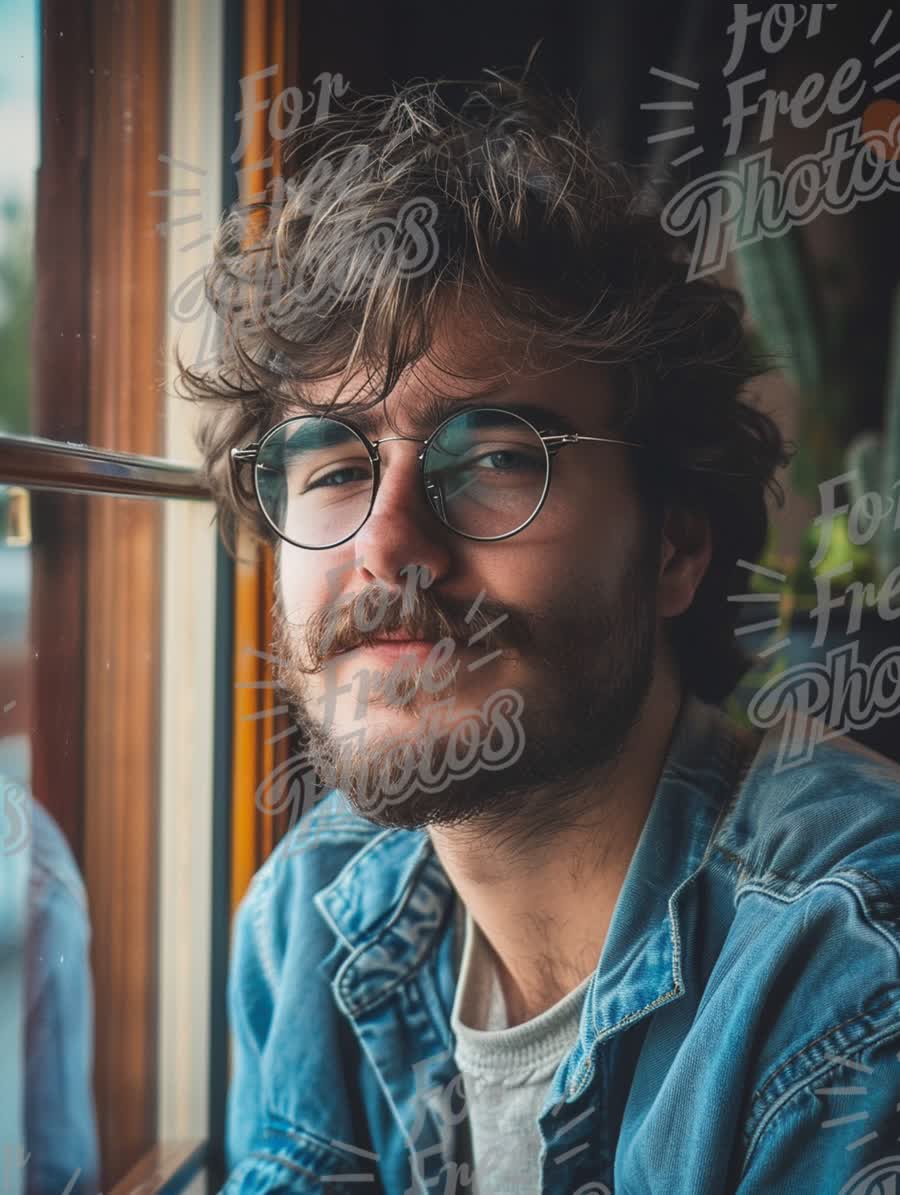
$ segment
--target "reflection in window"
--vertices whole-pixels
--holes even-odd
[[[160,1137],[162,1118],[170,1139],[202,1138],[205,1132],[209,989],[209,956],[212,810],[209,677],[213,669],[215,528],[206,502],[58,492],[0,484],[0,662],[0,864],[0,1191],[23,1195],[87,1195],[114,1186]]]

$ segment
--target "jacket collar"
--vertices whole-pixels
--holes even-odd
[[[722,711],[689,694],[682,704],[654,797],[620,891],[597,968],[587,988],[577,1049],[569,1057],[567,1067],[557,1075],[553,1099],[573,1099],[584,1091],[593,1076],[595,1053],[604,1041],[686,992],[682,966],[686,950],[686,923],[683,927],[678,911],[693,880],[712,849],[715,829],[727,810],[755,740],[743,734]]]

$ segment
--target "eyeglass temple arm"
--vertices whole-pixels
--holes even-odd
[[[610,443],[638,447],[647,447],[643,443],[585,435],[578,433],[565,433],[563,434],[540,434],[543,440],[549,447],[557,447],[567,443],[577,443],[583,441]]]
[[[541,438],[549,448],[556,449],[568,443],[576,443],[584,441],[618,444],[628,446],[645,448],[649,446],[645,443],[585,435],[577,433],[566,433],[564,434],[542,434]],[[717,474],[722,476],[745,477],[753,476],[747,473],[726,471],[700,465],[684,466],[691,471],[702,471]]]

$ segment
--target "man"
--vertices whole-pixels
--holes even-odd
[[[761,367],[747,346],[736,297],[709,280],[686,280],[686,264],[620,169],[605,161],[565,107],[503,80],[452,110],[430,84],[332,116],[304,142],[315,149],[251,249],[235,215],[223,231],[209,283],[226,329],[221,368],[183,371],[188,397],[217,403],[198,440],[225,520],[246,519],[276,550],[276,674],[304,740],[289,777],[305,797],[328,791],[258,872],[236,918],[229,992],[233,1034],[227,1191],[441,1191],[588,1193],[833,1192],[895,1173],[900,1012],[898,771],[848,742],[823,743],[802,768],[778,771],[774,738],[736,727],[718,708],[747,666],[733,639],[742,562],[758,560],[767,530],[765,492],[786,455],[778,429],[744,392]]]

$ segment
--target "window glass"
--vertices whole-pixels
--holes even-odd
[[[4,51],[0,58],[0,167],[0,431],[29,433],[30,363],[29,343],[34,291],[34,216],[39,144],[38,41],[38,4],[17,0],[0,0],[0,26],[3,30]]]
[[[212,793],[212,694],[216,533],[206,501],[142,499],[3,487],[0,492],[5,537],[0,548],[0,1156],[8,1190],[92,1195],[117,1183],[156,1141],[205,1138],[208,1040]]]

